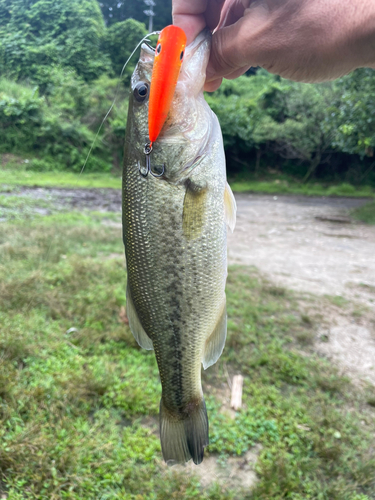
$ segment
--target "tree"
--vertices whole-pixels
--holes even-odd
[[[9,75],[17,80],[27,78],[41,79],[50,66],[57,64],[73,68],[87,81],[95,79],[110,68],[109,58],[102,50],[102,45],[105,33],[105,23],[97,0],[0,0],[0,73]]]
[[[220,89],[214,94],[206,98],[218,116],[222,129],[227,155],[239,163],[249,164],[247,158],[251,155],[256,156],[256,168],[258,168],[260,159],[262,153],[287,160],[298,160],[294,164],[295,174],[304,172],[304,180],[308,179],[322,162],[327,160],[325,155],[332,144],[332,131],[326,119],[335,96],[335,92],[331,84],[321,85],[308,85],[288,81],[261,70],[251,77],[244,76],[232,81],[224,81]]]
[[[332,110],[331,119],[335,124],[336,131],[334,139],[334,144],[343,151],[348,153],[371,157],[374,155],[375,145],[375,71],[371,69],[362,69],[342,78],[336,82],[336,86],[341,95],[340,99]]]
[[[105,39],[104,46],[111,59],[114,76],[119,76],[124,64],[133,51],[137,44],[147,33],[144,24],[141,23],[132,19],[128,19],[126,20],[112,24],[107,30]],[[126,68],[125,75],[130,76],[135,65],[131,65]]]
[[[132,18],[148,25],[148,16],[143,12],[148,9],[143,0],[101,0],[100,4],[106,23],[109,26],[117,22],[123,21],[129,18]],[[154,30],[159,30],[172,23],[172,19],[171,15],[172,9],[172,0],[155,0],[156,5],[153,9],[155,13],[154,22]]]
[[[270,141],[269,147],[276,153],[286,160],[296,160],[307,167],[302,181],[307,181],[315,172],[318,166],[327,161],[329,157],[324,158],[325,153],[332,149],[332,141],[333,135],[331,122],[327,119],[330,113],[330,108],[335,98],[335,92],[331,84],[312,85],[284,81],[276,82],[271,92],[267,97],[271,103],[282,103],[282,113],[276,116],[265,107],[266,114],[258,123],[253,132],[255,141],[259,143]]]

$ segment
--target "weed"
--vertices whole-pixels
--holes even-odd
[[[351,215],[354,219],[370,224],[375,224],[375,202],[373,201],[369,203],[352,211]]]
[[[159,439],[145,417],[157,418],[161,390],[155,356],[138,347],[121,315],[125,302],[126,275],[119,229],[101,223],[118,215],[82,214],[55,214],[25,222],[16,219],[0,225],[0,415],[0,464],[1,488],[11,500],[120,498],[127,500],[207,499],[216,500],[287,498],[326,498],[338,500],[364,500],[375,488],[373,437],[360,423],[362,416],[356,408],[366,406],[370,423],[374,418],[371,393],[361,397],[329,364],[313,355],[301,355],[297,348],[315,335],[315,322],[300,309],[294,294],[265,281],[253,268],[231,267],[228,279],[228,339],[223,355],[215,366],[203,374],[204,385],[221,387],[227,380],[227,370],[244,374],[243,407],[233,419],[222,411],[222,401],[207,388],[205,392],[210,422],[210,454],[217,454],[224,465],[232,455],[241,455],[258,443],[263,445],[256,468],[259,481],[251,493],[239,488],[226,489],[214,484],[203,492],[196,478],[165,468],[162,462]]]
[[[349,302],[348,300],[343,297],[339,295],[334,296],[326,295],[325,296],[332,304],[341,308],[348,306]]]

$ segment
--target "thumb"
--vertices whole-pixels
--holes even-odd
[[[233,78],[243,73],[248,67],[259,65],[259,47],[265,37],[265,33],[268,23],[266,22],[265,9],[261,8],[252,8],[248,14],[242,17],[233,24],[218,29],[212,36],[212,43],[210,57],[206,72],[208,82],[215,80],[221,77],[228,77],[229,75]]]

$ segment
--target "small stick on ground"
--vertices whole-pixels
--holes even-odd
[[[241,375],[235,375],[233,378],[232,388],[231,395],[231,401],[230,406],[236,411],[242,408],[242,396],[243,380],[243,376]]]

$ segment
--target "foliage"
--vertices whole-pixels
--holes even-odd
[[[329,363],[309,353],[309,344],[315,337],[315,316],[306,317],[305,308],[312,315],[314,304],[266,281],[253,270],[241,266],[230,269],[227,292],[229,321],[227,345],[219,362],[203,374],[210,424],[211,443],[208,452],[230,468],[230,457],[245,454],[256,442],[262,445],[256,468],[259,481],[252,492],[229,486],[214,486],[204,490],[195,477],[163,467],[157,430],[157,420],[160,386],[154,355],[139,348],[122,318],[121,309],[125,303],[125,273],[122,244],[118,232],[119,214],[63,213],[40,219],[18,220],[0,225],[0,349],[2,362],[0,366],[0,458],[1,488],[10,499],[79,499],[106,498],[166,500],[171,498],[220,500],[277,498],[350,500],[371,498],[375,485],[373,443],[374,408],[359,391],[338,375]],[[228,374],[244,374],[244,409],[231,419],[221,393]],[[22,201],[9,192],[0,202],[18,209]]]
[[[217,93],[206,96],[208,102],[218,117],[222,128],[229,168],[232,172],[249,170],[250,162],[255,175],[264,170],[264,166],[269,165],[291,175],[298,176],[305,181],[314,174],[328,180],[343,179],[356,184],[366,181],[375,183],[374,167],[375,163],[359,161],[354,157],[343,156],[342,152],[353,155],[361,152],[357,147],[344,147],[342,131],[347,129],[344,122],[348,120],[347,114],[352,108],[348,95],[342,95],[344,84],[352,89],[351,100],[356,96],[355,92],[368,97],[356,106],[361,109],[361,113],[357,110],[353,121],[370,135],[372,119],[365,115],[366,109],[371,110],[371,105],[367,103],[371,98],[370,88],[375,82],[374,72],[368,71],[362,84],[356,72],[337,83],[319,84],[304,84],[288,81],[260,70],[253,76],[239,78],[233,81],[224,81]],[[365,139],[366,144],[370,144],[370,139]]]
[[[126,19],[131,18],[140,21],[148,26],[148,16],[143,12],[148,9],[148,8],[144,1],[145,0],[101,0],[100,5],[106,22],[109,26],[115,23],[123,21]],[[172,0],[155,0],[155,5],[153,8],[155,15],[153,21],[153,30],[159,30],[172,23],[172,18],[171,14],[172,10]]]
[[[360,69],[352,74],[341,79],[336,83],[337,87],[340,91],[340,99],[336,102],[336,106],[332,109],[330,118],[333,126],[336,130],[333,143],[336,147],[345,152],[358,154],[362,157],[366,156],[373,157],[375,146],[375,104],[374,100],[375,90],[375,80],[374,71],[370,69]]]
[[[0,79],[0,127],[2,138],[0,152],[37,155],[43,157],[44,165],[52,165],[47,170],[57,170],[66,168],[80,172],[102,119],[112,104],[119,82],[104,76],[97,80],[93,86],[89,86],[72,70],[64,70],[58,67],[51,67],[49,83],[42,98],[39,94],[38,87],[18,84],[5,79]],[[122,104],[113,110],[103,129],[102,134],[97,141],[87,166],[88,170],[106,171],[110,169],[113,163],[117,167],[121,160],[123,139],[126,125],[126,105],[124,90],[120,86],[117,97]],[[36,169],[41,170],[43,163],[39,163]],[[31,163],[29,168],[36,164]]]
[[[215,94],[207,96],[207,101],[218,116],[221,125],[230,168],[234,164],[244,165],[249,163],[248,158],[256,152],[255,173],[260,170],[262,156],[267,164],[277,162],[284,172],[297,176],[303,177],[305,181],[319,168],[321,177],[329,177],[332,170],[332,156],[343,150],[347,153],[358,153],[355,149],[338,149],[337,134],[338,122],[332,119],[341,103],[341,84],[304,84],[288,81],[260,70],[254,76],[242,77],[233,81],[225,81]],[[370,81],[375,81],[374,75],[369,75]],[[359,179],[349,179],[354,182]],[[368,170],[366,165],[363,170]],[[364,173],[362,180],[366,177]]]
[[[139,42],[147,33],[144,25],[143,24],[132,19],[129,19],[113,24],[106,30],[105,43],[105,48],[111,59],[114,76],[119,76],[125,63]],[[133,64],[127,66],[125,74],[128,76],[127,81],[129,81],[134,68]]]
[[[1,41],[0,58],[0,74],[7,74],[17,80],[28,78],[44,83],[46,79],[45,73],[51,65],[58,65],[74,68],[78,75],[89,81],[93,80],[109,70],[109,61],[107,55],[101,50],[105,29],[104,21],[97,0],[61,0],[57,2],[50,0],[0,0],[0,6],[0,36]]]
[[[42,122],[42,110],[45,103],[43,98],[39,96],[37,87],[23,87],[11,81],[0,79],[0,127],[2,139],[0,145],[0,152],[23,151],[32,149],[37,140],[37,131]]]
[[[371,202],[361,207],[356,209],[352,212],[352,216],[356,219],[369,224],[375,224],[375,202]]]

